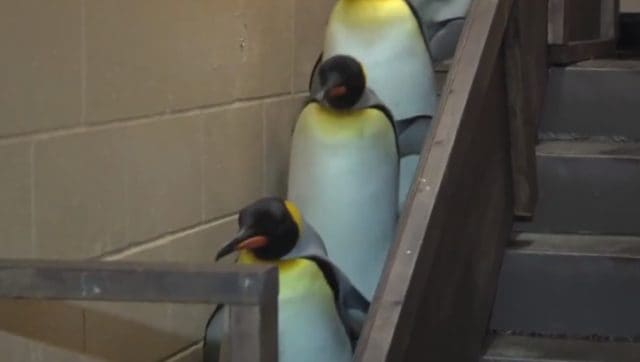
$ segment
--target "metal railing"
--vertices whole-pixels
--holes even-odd
[[[229,306],[229,358],[235,362],[277,362],[277,311],[278,277],[277,268],[271,266],[207,265],[197,265],[166,263],[141,263],[77,261],[0,260],[0,299],[70,300],[85,301],[156,302],[225,304]]]

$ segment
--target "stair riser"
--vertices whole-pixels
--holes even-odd
[[[623,137],[627,139],[636,140],[640,139],[640,111],[638,107],[638,96],[640,92],[640,70],[600,69],[570,67],[568,68],[551,68],[549,75],[548,90],[539,130],[545,137],[550,133],[555,136],[562,135],[573,135],[579,137]]]
[[[586,233],[635,235],[640,233],[640,159],[627,159],[616,156],[574,156],[538,155],[539,201],[533,222],[516,223],[515,229],[521,231],[552,233]]]
[[[488,362],[601,362],[605,361],[628,362],[637,362],[640,355],[640,345],[625,343],[600,343],[561,339],[554,339],[508,336],[492,336],[489,340],[488,351],[481,361]]]
[[[565,255],[525,252],[510,249],[506,254],[500,278],[491,324],[492,329],[550,335],[632,337],[640,336],[640,314],[638,310],[640,303],[640,259],[617,257],[581,255]]]

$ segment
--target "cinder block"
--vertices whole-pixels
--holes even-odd
[[[206,322],[213,309],[211,305],[186,305],[162,303],[155,304],[145,303],[82,303],[85,307],[86,329],[86,346],[88,354],[110,360],[125,361],[142,361],[161,360],[193,344],[202,338]],[[132,250],[131,254],[125,254],[115,259],[133,261],[165,261],[199,263],[213,263],[216,251],[222,244],[231,238],[237,227],[235,218],[229,218],[182,235],[144,247]]]
[[[2,361],[34,361],[38,360],[49,361],[48,359],[39,359],[33,357],[39,354],[37,346],[43,346],[43,350],[60,349],[81,353],[83,349],[83,310],[80,306],[63,302],[23,301],[0,300],[0,342],[3,352]],[[20,355],[24,357],[7,359],[6,350],[11,354]],[[21,341],[17,336],[30,340],[30,342]],[[29,355],[32,358],[24,358]]]
[[[31,171],[30,142],[19,143],[0,146],[0,240],[2,244],[2,257],[34,257],[34,252],[31,235]]]
[[[264,178],[265,182],[265,194],[270,195],[286,196],[288,172],[292,135],[297,119],[306,99],[306,96],[297,96],[291,98],[265,102],[264,107],[265,156]]]
[[[621,0],[620,4],[620,8],[621,12],[632,12],[636,13],[640,12],[640,0]]]
[[[242,18],[238,17],[238,2],[209,0],[201,1],[176,2],[171,0],[158,0],[151,3],[141,0],[116,0],[112,1],[86,1],[87,82],[87,116],[89,123],[158,113],[173,109],[181,109],[228,102],[234,98],[234,83],[240,58],[240,35]]]
[[[99,122],[224,103],[236,99],[250,98],[290,92],[292,75],[293,17],[293,5],[290,0],[234,2],[223,2],[211,0],[181,3],[178,7],[172,0],[158,0],[150,7],[147,2],[139,0],[131,1],[118,0],[114,1],[88,1],[86,7],[87,69],[87,117],[89,122]]]
[[[320,0],[316,1],[300,0],[295,0],[295,33],[294,56],[294,91],[307,91],[310,74],[319,55],[322,50],[325,36],[325,30],[329,16],[335,2],[334,0]]]
[[[0,348],[2,351],[2,361],[13,362],[103,362],[105,360],[83,354],[78,349],[66,349],[62,347],[50,344],[44,344],[34,340],[22,337],[2,331],[0,331]]]
[[[202,362],[202,344],[197,345],[192,347],[166,360],[165,362]]]
[[[123,153],[126,145],[125,132],[121,129],[109,129],[49,138],[36,142],[34,153],[35,243],[38,257],[57,258],[81,258],[100,254],[117,247],[126,245],[127,206],[129,202],[126,187],[127,179]]]
[[[239,32],[235,34],[241,53],[237,75],[236,96],[241,99],[260,97],[275,94],[290,93],[292,85],[293,49],[294,44],[293,25],[294,8],[292,0],[248,0],[239,2],[241,7],[238,18],[242,23]],[[224,36],[232,34],[226,29]]]
[[[50,2],[44,2],[36,0],[22,0],[0,2],[0,46],[3,50],[0,59],[0,67],[2,74],[0,97],[0,135],[14,134],[37,130],[61,128],[81,123],[81,64],[82,58],[81,43],[81,0],[62,0]]]
[[[126,168],[127,214],[127,241],[144,241],[177,229],[182,229],[201,221],[202,175],[202,140],[201,119],[196,116],[184,116],[160,121],[156,121],[137,126],[127,127],[125,131],[127,144],[124,154]]]
[[[263,167],[264,163],[263,136],[263,108],[261,103],[240,106],[210,113],[204,116],[204,135],[205,139],[204,166],[204,203],[203,207],[205,219],[214,219],[223,215],[228,215],[236,212],[239,208],[263,195]]]

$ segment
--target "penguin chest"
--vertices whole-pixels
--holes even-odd
[[[433,115],[436,105],[435,80],[431,60],[419,24],[408,5],[403,1],[363,1],[341,0],[336,6],[330,18],[326,34],[323,58],[327,59],[334,55],[342,54],[352,56],[362,63],[367,76],[367,83],[376,93],[391,111],[396,121],[421,115]]]
[[[392,124],[381,111],[370,109],[343,114],[329,112],[312,102],[302,113],[294,134],[291,156],[289,184],[289,198],[299,206],[306,219],[319,233],[326,245],[329,256],[368,298],[372,295],[388,249],[394,235],[397,212],[398,156]]]
[[[314,262],[304,259],[297,259],[293,261],[287,261],[288,265],[280,268],[280,287],[278,316],[279,330],[279,361],[284,362],[304,361],[319,362],[329,361],[344,362],[351,361],[352,356],[351,345],[337,311],[334,301],[333,292],[327,283],[322,272]]]

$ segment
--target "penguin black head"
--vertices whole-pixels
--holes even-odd
[[[351,108],[361,99],[366,87],[366,77],[362,65],[355,58],[344,55],[337,55],[328,59],[321,64],[318,69],[318,74],[321,90],[321,98],[331,107],[342,110]]]
[[[277,260],[288,254],[295,246],[301,233],[302,221],[300,213],[293,203],[276,197],[268,197],[259,200],[247,206],[240,211],[238,220],[239,228],[238,234],[218,252],[216,260],[239,250],[250,250],[256,258],[264,260]]]

